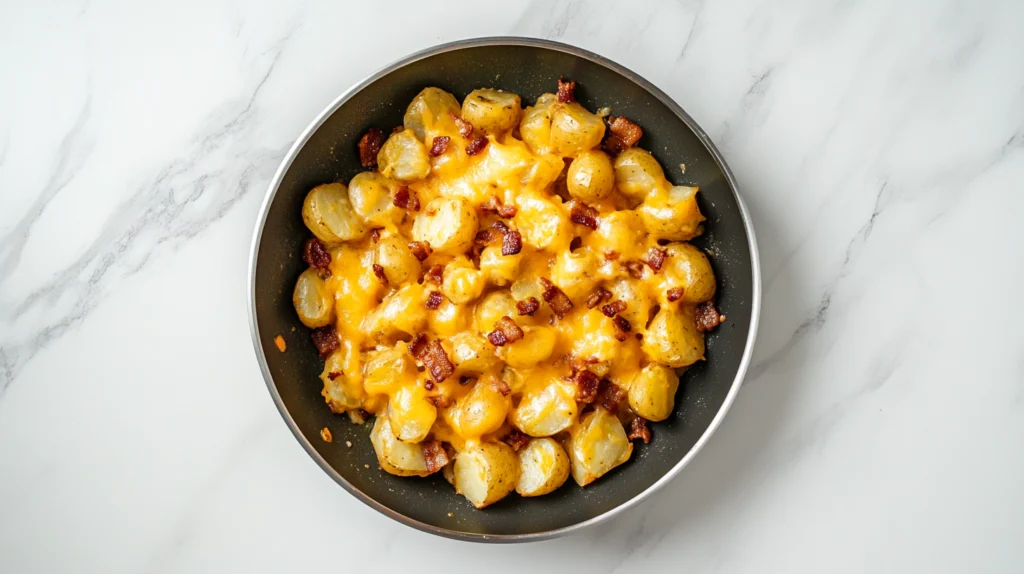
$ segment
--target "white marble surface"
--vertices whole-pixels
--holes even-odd
[[[0,2],[0,482],[0,572],[263,572],[346,571],[387,561],[396,571],[587,572],[1021,572],[1024,568],[1024,347],[1022,282],[1024,193],[1024,2],[860,0],[551,3],[343,2],[312,3],[187,0],[163,2]],[[719,144],[739,179],[759,234],[765,288],[764,309],[753,371],[724,425],[683,475],[636,510],[577,536],[526,546],[496,547],[437,539],[391,522],[340,490],[304,453],[277,416],[254,361],[246,319],[246,270],[250,234],[267,182],[284,152],[310,119],[346,87],[397,57],[443,41],[499,33],[559,39],[598,52],[638,71],[675,97]]]

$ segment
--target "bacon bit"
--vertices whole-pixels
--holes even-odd
[[[466,147],[466,154],[472,156],[481,153],[487,145],[489,141],[486,136],[478,136],[469,142]]]
[[[502,245],[502,255],[505,256],[515,255],[521,252],[523,246],[521,233],[515,230],[511,230],[504,234]]]
[[[415,212],[419,211],[420,207],[420,203],[416,194],[408,186],[402,185],[396,191],[393,200],[393,204],[400,208]]]
[[[330,444],[333,440],[332,434],[328,427],[324,427],[320,432],[321,439]]]
[[[558,82],[557,97],[559,102],[563,103],[567,103],[575,101],[575,90],[577,86],[576,81],[564,81],[562,77],[559,77]]]
[[[569,245],[569,252],[573,252],[578,249],[582,246],[582,238],[578,236],[572,239]]]
[[[574,372],[570,378],[576,387],[576,400],[581,403],[588,404],[593,402],[597,396],[601,380],[597,375],[590,371],[585,369],[581,369]]]
[[[342,414],[347,412],[343,408],[337,407],[334,403],[328,402],[328,407],[330,411],[334,414]],[[349,414],[351,417],[351,413],[349,410]]]
[[[614,383],[607,379],[602,379],[596,402],[606,410],[613,414],[616,414],[621,404],[626,398],[627,393]]]
[[[489,342],[496,347],[500,347],[513,342],[520,340],[524,337],[524,331],[508,316],[504,316],[495,324],[495,330],[487,335]]]
[[[603,306],[601,310],[604,315],[611,318],[622,312],[627,308],[627,304],[619,299]]]
[[[333,381],[342,376],[344,374],[338,371],[333,371],[328,373],[328,376],[329,380]]]
[[[497,212],[501,217],[506,218],[512,218],[517,214],[518,210],[517,206],[513,205],[502,205],[498,207]]]
[[[455,123],[460,134],[465,138],[469,138],[473,132],[473,127],[471,123],[453,112],[449,112]]]
[[[486,228],[477,232],[474,238],[474,244],[480,247],[486,246],[497,237],[497,233],[494,229]]]
[[[373,264],[372,269],[374,274],[384,286],[388,286],[388,282],[383,266],[377,264]]]
[[[662,267],[667,256],[667,251],[652,247],[648,252],[646,258],[645,263],[652,268],[652,270],[656,273],[661,270]]]
[[[639,261],[629,261],[623,264],[631,276],[639,279],[643,277],[644,263]]]
[[[437,284],[441,284],[443,278],[443,274],[445,266],[442,264],[433,264],[427,271],[424,276],[425,281]]]
[[[382,228],[373,228],[370,233],[370,237],[373,243],[378,243],[378,242],[380,238],[380,232]]]
[[[431,147],[428,154],[432,157],[438,157],[446,152],[450,140],[450,136],[438,136],[433,138]]]
[[[608,261],[615,261],[619,259],[620,255],[616,250],[610,250],[604,253],[604,258]]]
[[[574,372],[587,369],[589,365],[597,364],[600,361],[594,357],[588,357],[580,358],[569,355],[563,355],[560,359],[569,359],[569,365],[572,371]]]
[[[397,125],[399,126],[395,126],[391,131],[391,135],[395,134],[400,133],[404,131],[404,125]]]
[[[488,203],[482,206],[482,211],[496,213],[503,218],[512,218],[517,214],[518,208],[514,205],[504,205],[497,196],[492,196],[488,202]]]
[[[450,401],[449,398],[443,395],[432,396],[426,397],[435,407],[440,408],[444,408],[450,405]]]
[[[444,296],[440,293],[436,291],[431,291],[427,298],[424,306],[428,309],[434,310],[438,308],[444,300]]]
[[[573,201],[570,213],[570,218],[572,222],[585,226],[595,231],[598,227],[598,223],[597,218],[599,214],[598,210],[581,202]]]
[[[441,469],[449,463],[449,459],[445,451],[441,442],[435,439],[421,442],[424,457],[426,462],[426,469],[428,473],[433,473]]]
[[[408,244],[408,247],[413,254],[419,261],[423,261],[432,254],[432,249],[427,241],[413,241]]]
[[[627,341],[628,334],[631,330],[631,324],[623,316],[615,316],[613,320],[613,324],[615,328],[615,338],[621,342]]]
[[[712,330],[720,324],[725,321],[725,315],[720,315],[715,307],[713,302],[707,301],[696,306],[696,327],[699,332],[704,332]]]
[[[377,156],[384,142],[383,132],[378,128],[374,127],[369,129],[360,139],[358,143],[358,148],[361,165],[366,168],[377,166]]]
[[[612,293],[603,287],[598,287],[594,292],[589,295],[585,302],[588,309],[591,309],[609,299],[612,297]]]
[[[532,316],[539,308],[539,301],[534,297],[528,297],[527,299],[517,302],[516,306],[519,316]]]
[[[633,440],[639,439],[643,440],[644,444],[648,444],[651,439],[651,433],[649,428],[647,425],[647,420],[641,417],[636,417],[631,423],[629,432],[627,438],[632,441]]]
[[[428,340],[426,334],[420,334],[413,338],[413,340],[408,343],[408,348],[411,355],[419,360],[424,351]]]
[[[572,308],[573,304],[569,297],[560,289],[545,278],[540,279],[545,288],[542,294],[542,298],[550,305],[554,313],[560,318],[564,317]]]
[[[497,392],[503,396],[508,396],[511,394],[512,390],[508,383],[501,379],[497,379],[494,383],[494,387]]]
[[[504,222],[500,221],[495,221],[491,227],[503,235],[509,233],[510,229]]]
[[[674,302],[680,300],[684,295],[684,288],[680,287],[675,287],[667,290],[666,295],[668,302]]]
[[[612,156],[617,155],[626,149],[635,145],[642,137],[643,131],[640,126],[624,117],[609,117],[609,128],[607,136],[602,145],[603,149]]]
[[[321,357],[325,357],[340,347],[340,340],[333,325],[329,325],[312,330],[311,335],[312,339]]]
[[[312,267],[318,269],[327,269],[331,261],[331,257],[324,244],[319,239],[311,238],[306,241],[304,245],[303,260]]]
[[[435,383],[427,379],[424,383],[424,389],[428,391],[432,391],[435,387]]]
[[[454,373],[454,367],[448,358],[440,341],[435,339],[424,345],[418,344],[414,356],[421,361],[430,373],[432,377],[437,383],[441,383]]]
[[[510,433],[503,438],[503,441],[511,447],[517,452],[527,445],[530,441],[530,437],[518,429],[513,429]]]

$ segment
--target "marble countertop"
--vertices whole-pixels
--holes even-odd
[[[86,1],[0,3],[0,303],[0,572],[258,572],[345,571],[386,561],[395,571],[586,572],[1021,572],[1024,559],[1024,330],[1013,326],[1023,315],[1024,217],[1024,3],[860,0],[501,3],[410,2],[310,3],[183,0],[168,3]],[[282,423],[263,384],[250,342],[245,297],[250,236],[267,184],[287,148],[315,115],[348,86],[398,57],[437,43],[482,35],[523,35],[561,40],[599,53],[639,72],[670,94],[706,129],[732,166],[756,223],[764,275],[764,308],[753,368],[723,426],[676,481],[624,516],[570,537],[525,546],[476,545],[438,539],[392,522],[345,493],[309,459]]]

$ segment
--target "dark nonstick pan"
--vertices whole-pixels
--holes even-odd
[[[342,487],[372,507],[405,524],[435,534],[472,541],[506,542],[551,538],[605,520],[650,495],[682,470],[720,423],[738,391],[751,356],[760,304],[760,275],[752,226],[727,166],[707,136],[683,110],[664,93],[629,70],[584,50],[553,42],[518,38],[486,38],[445,44],[408,57],[373,75],[335,100],[301,135],[282,163],[269,188],[256,227],[250,262],[250,319],[256,354],[271,394],[284,419],[308,454]],[[485,510],[476,510],[438,474],[425,479],[395,477],[379,470],[368,436],[371,425],[355,425],[328,410],[320,394],[322,363],[309,339],[309,330],[300,323],[290,300],[295,281],[305,266],[300,257],[302,243],[310,236],[301,219],[301,206],[306,192],[317,184],[349,179],[361,170],[355,144],[369,126],[400,126],[406,106],[424,86],[437,86],[461,98],[477,87],[499,88],[521,94],[525,106],[542,93],[554,91],[559,75],[578,81],[579,101],[592,111],[605,106],[639,123],[645,130],[640,146],[654,153],[673,183],[700,186],[699,204],[707,219],[705,234],[693,242],[709,253],[718,281],[718,307],[729,319],[707,337],[706,359],[683,374],[674,416],[653,426],[652,443],[638,446],[631,460],[583,490],[570,482],[552,494],[536,498],[509,497]],[[288,343],[287,352],[279,352],[273,339],[280,334]],[[334,435],[331,444],[321,440],[320,431],[327,426]]]

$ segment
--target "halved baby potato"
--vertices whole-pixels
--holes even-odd
[[[428,476],[428,472],[422,446],[418,444],[402,442],[396,438],[392,431],[388,416],[377,416],[372,431],[369,435],[380,465],[386,472],[399,476]]]
[[[658,191],[647,197],[637,209],[647,230],[653,238],[677,241],[689,240],[699,235],[702,230],[702,223],[705,219],[696,201],[697,187],[675,186],[666,191]]]
[[[334,295],[314,268],[308,268],[298,278],[293,294],[293,303],[301,322],[308,327],[313,328],[321,327],[330,324],[334,308]]]
[[[581,486],[585,486],[602,476],[615,467],[627,461],[631,455],[633,446],[618,418],[599,406],[582,417],[578,424],[570,428],[570,437],[567,445],[573,478]]]
[[[570,470],[570,465],[568,456],[562,446],[552,438],[534,438],[522,449],[518,452],[519,464],[519,477],[515,488],[517,493],[524,497],[539,496],[550,493],[561,486],[567,480]]]
[[[525,434],[535,437],[544,437],[553,435],[570,427],[575,420],[578,411],[573,387],[554,377],[548,384],[542,387],[530,389],[523,395],[518,406],[512,411],[511,422]]]
[[[406,181],[411,181],[425,178],[429,174],[431,167],[429,155],[424,143],[420,141],[412,130],[404,130],[397,133],[392,134],[384,144],[377,156],[380,172],[385,177]]]
[[[503,395],[496,389],[493,376],[477,380],[468,394],[458,399],[455,404],[448,408],[445,412],[445,419],[455,432],[463,437],[478,437],[498,430],[504,423],[511,404],[509,397]]]
[[[387,409],[387,413],[392,431],[400,441],[411,443],[421,442],[427,435],[437,417],[437,410],[435,406],[427,397],[422,384],[402,385],[389,398]]]
[[[677,308],[663,307],[653,319],[647,329],[642,342],[642,349],[650,360],[675,368],[687,366],[703,358],[705,348],[704,335],[696,329],[695,308],[690,305],[684,305]]]
[[[674,407],[675,396],[679,385],[679,378],[674,370],[664,365],[652,363],[646,366],[638,373],[634,377],[630,383],[628,391],[628,400],[630,407],[637,415],[652,421],[663,421],[671,415]]]
[[[468,447],[457,454],[454,467],[454,479],[457,492],[463,495],[477,508],[483,508],[505,497],[516,487],[519,469],[519,461],[512,448],[501,442],[481,443]]]
[[[361,238],[369,231],[355,212],[349,198],[347,187],[339,182],[317,186],[308,193],[303,203],[302,212],[303,221],[318,239],[326,243],[334,244]]]
[[[522,111],[520,97],[516,94],[493,89],[478,89],[473,91],[464,99],[461,110],[463,119],[470,122],[475,128],[488,135],[499,135],[507,132],[517,125]]]
[[[475,209],[465,200],[457,198],[439,198],[430,201],[416,217],[412,229],[413,238],[417,241],[426,241],[434,251],[444,252],[453,255],[461,255],[470,248],[477,231],[478,221]]]

